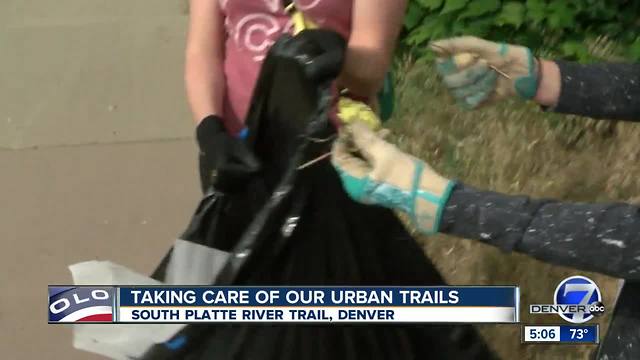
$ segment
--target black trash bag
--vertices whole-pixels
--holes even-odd
[[[617,360],[640,359],[640,307],[637,300],[640,299],[640,282],[636,281],[630,281],[625,283],[620,293],[616,303],[608,330],[595,357],[598,360]]]
[[[321,157],[329,152],[336,133],[329,121],[332,98],[329,83],[318,84],[305,76],[303,63],[309,62],[308,44],[301,43],[300,38],[284,35],[271,49],[262,68],[247,121],[250,131],[249,143],[261,165],[261,172],[250,181],[246,191],[235,194],[210,193],[201,203],[191,225],[182,238],[195,246],[220,250],[228,253],[224,266],[216,272],[215,285],[251,285],[276,286],[295,285],[412,286],[445,284],[441,276],[392,211],[379,207],[363,205],[352,201],[344,191],[337,174],[327,158]],[[469,325],[389,325],[197,324],[189,325],[169,342],[155,347],[148,352],[144,359],[262,359],[266,360],[311,359],[388,360],[429,359],[491,359],[495,357],[476,330]],[[168,275],[167,259],[153,276],[163,281]]]

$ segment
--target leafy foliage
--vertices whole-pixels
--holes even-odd
[[[619,44],[624,49],[621,55],[635,61],[640,61],[640,1],[631,0],[439,0],[410,0],[407,14],[404,25],[405,29],[402,41],[405,46],[416,52],[418,56],[430,56],[426,44],[431,40],[449,36],[470,35],[486,38],[492,40],[514,42],[536,49],[544,49],[564,58],[584,62],[598,60],[587,48],[588,41],[605,36]]]

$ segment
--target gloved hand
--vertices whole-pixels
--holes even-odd
[[[344,61],[346,49],[346,40],[339,34],[333,31],[320,29],[307,29],[300,32],[295,36],[293,44],[300,47],[307,56],[299,59],[303,63],[305,72],[308,77],[314,81],[321,82],[332,80],[338,77],[342,69]]]
[[[455,183],[439,175],[428,165],[416,158],[404,153],[394,146],[384,140],[362,123],[356,122],[344,127],[332,150],[332,163],[339,175],[346,191],[353,200],[367,204],[373,204],[402,211],[409,215],[418,230],[427,234],[432,234],[437,232],[444,207]]]
[[[430,48],[438,54],[437,71],[443,78],[444,82],[458,103],[465,108],[471,109],[515,95],[523,99],[531,99],[535,97],[539,84],[539,62],[527,47],[491,42],[476,37],[466,36],[435,41],[431,43]]]
[[[227,133],[219,116],[211,115],[201,121],[196,128],[196,138],[200,151],[199,160],[201,183],[203,192],[207,191],[209,187],[213,186],[218,190],[225,192],[232,192],[242,189],[252,174],[259,172],[260,166],[258,161],[240,138],[234,137]]]

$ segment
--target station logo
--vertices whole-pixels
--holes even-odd
[[[600,289],[594,281],[584,276],[571,276],[561,281],[554,292],[554,304],[542,304],[530,305],[530,314],[556,314],[566,321],[571,323],[578,324],[592,320],[595,316],[599,316],[603,314],[605,310]]]

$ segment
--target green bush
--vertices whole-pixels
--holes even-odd
[[[544,49],[567,59],[588,62],[596,59],[588,46],[604,37],[620,46],[617,54],[632,60],[640,60],[640,1],[630,0],[528,0],[512,1],[490,0],[410,0],[404,25],[405,31],[401,43],[419,57],[430,56],[426,45],[430,40],[451,36],[472,35],[493,40],[522,44],[537,50]]]

